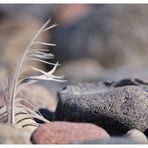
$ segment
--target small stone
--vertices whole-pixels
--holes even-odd
[[[105,139],[110,138],[109,134],[103,129],[102,128],[92,124],[82,123],[61,122],[60,122],[52,122],[48,124],[44,124],[37,128],[35,132],[32,135],[31,139],[32,143],[37,144],[66,144],[77,141],[91,140],[96,139]]]
[[[20,129],[15,128],[9,125],[3,124],[0,123],[0,144],[30,144],[29,135],[29,134]]]
[[[144,133],[136,129],[131,129],[133,130],[130,130],[123,136],[133,140],[137,141],[144,144],[148,144],[148,139],[147,138],[144,134]]]

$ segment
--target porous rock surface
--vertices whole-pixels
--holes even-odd
[[[143,132],[147,130],[148,120],[148,83],[144,81],[137,79],[125,79],[115,82],[102,82],[96,83],[75,85],[67,86],[66,88],[59,92],[59,99],[57,107],[55,114],[54,120],[62,120],[78,122],[85,122],[94,123],[102,127],[106,130],[112,135],[120,135],[125,134],[128,130],[133,129],[138,129]]]

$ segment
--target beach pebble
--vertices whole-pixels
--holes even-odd
[[[32,135],[31,139],[32,143],[37,144],[65,144],[77,141],[92,140],[97,138],[98,139],[106,139],[110,137],[108,133],[102,128],[92,124],[83,123],[79,123],[61,122],[52,122],[50,123],[41,125],[41,126],[37,128],[37,129]]]

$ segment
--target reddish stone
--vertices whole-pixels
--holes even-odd
[[[31,139],[32,143],[37,144],[66,144],[78,141],[90,140],[97,139],[106,139],[110,137],[108,133],[103,129],[93,124],[85,123],[81,123],[63,122],[52,122],[50,123],[41,125],[41,126],[36,129],[36,130],[32,135]]]

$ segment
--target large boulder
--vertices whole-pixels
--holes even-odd
[[[88,84],[84,84],[67,86],[66,88],[59,92],[59,99],[57,107],[55,114],[54,120],[60,120],[78,122],[85,122],[94,123],[102,127],[108,131],[112,135],[120,135],[125,134],[128,130],[133,129],[138,129],[143,132],[147,130],[148,120],[148,87],[148,83],[138,79],[125,79],[115,82],[104,82]]]

